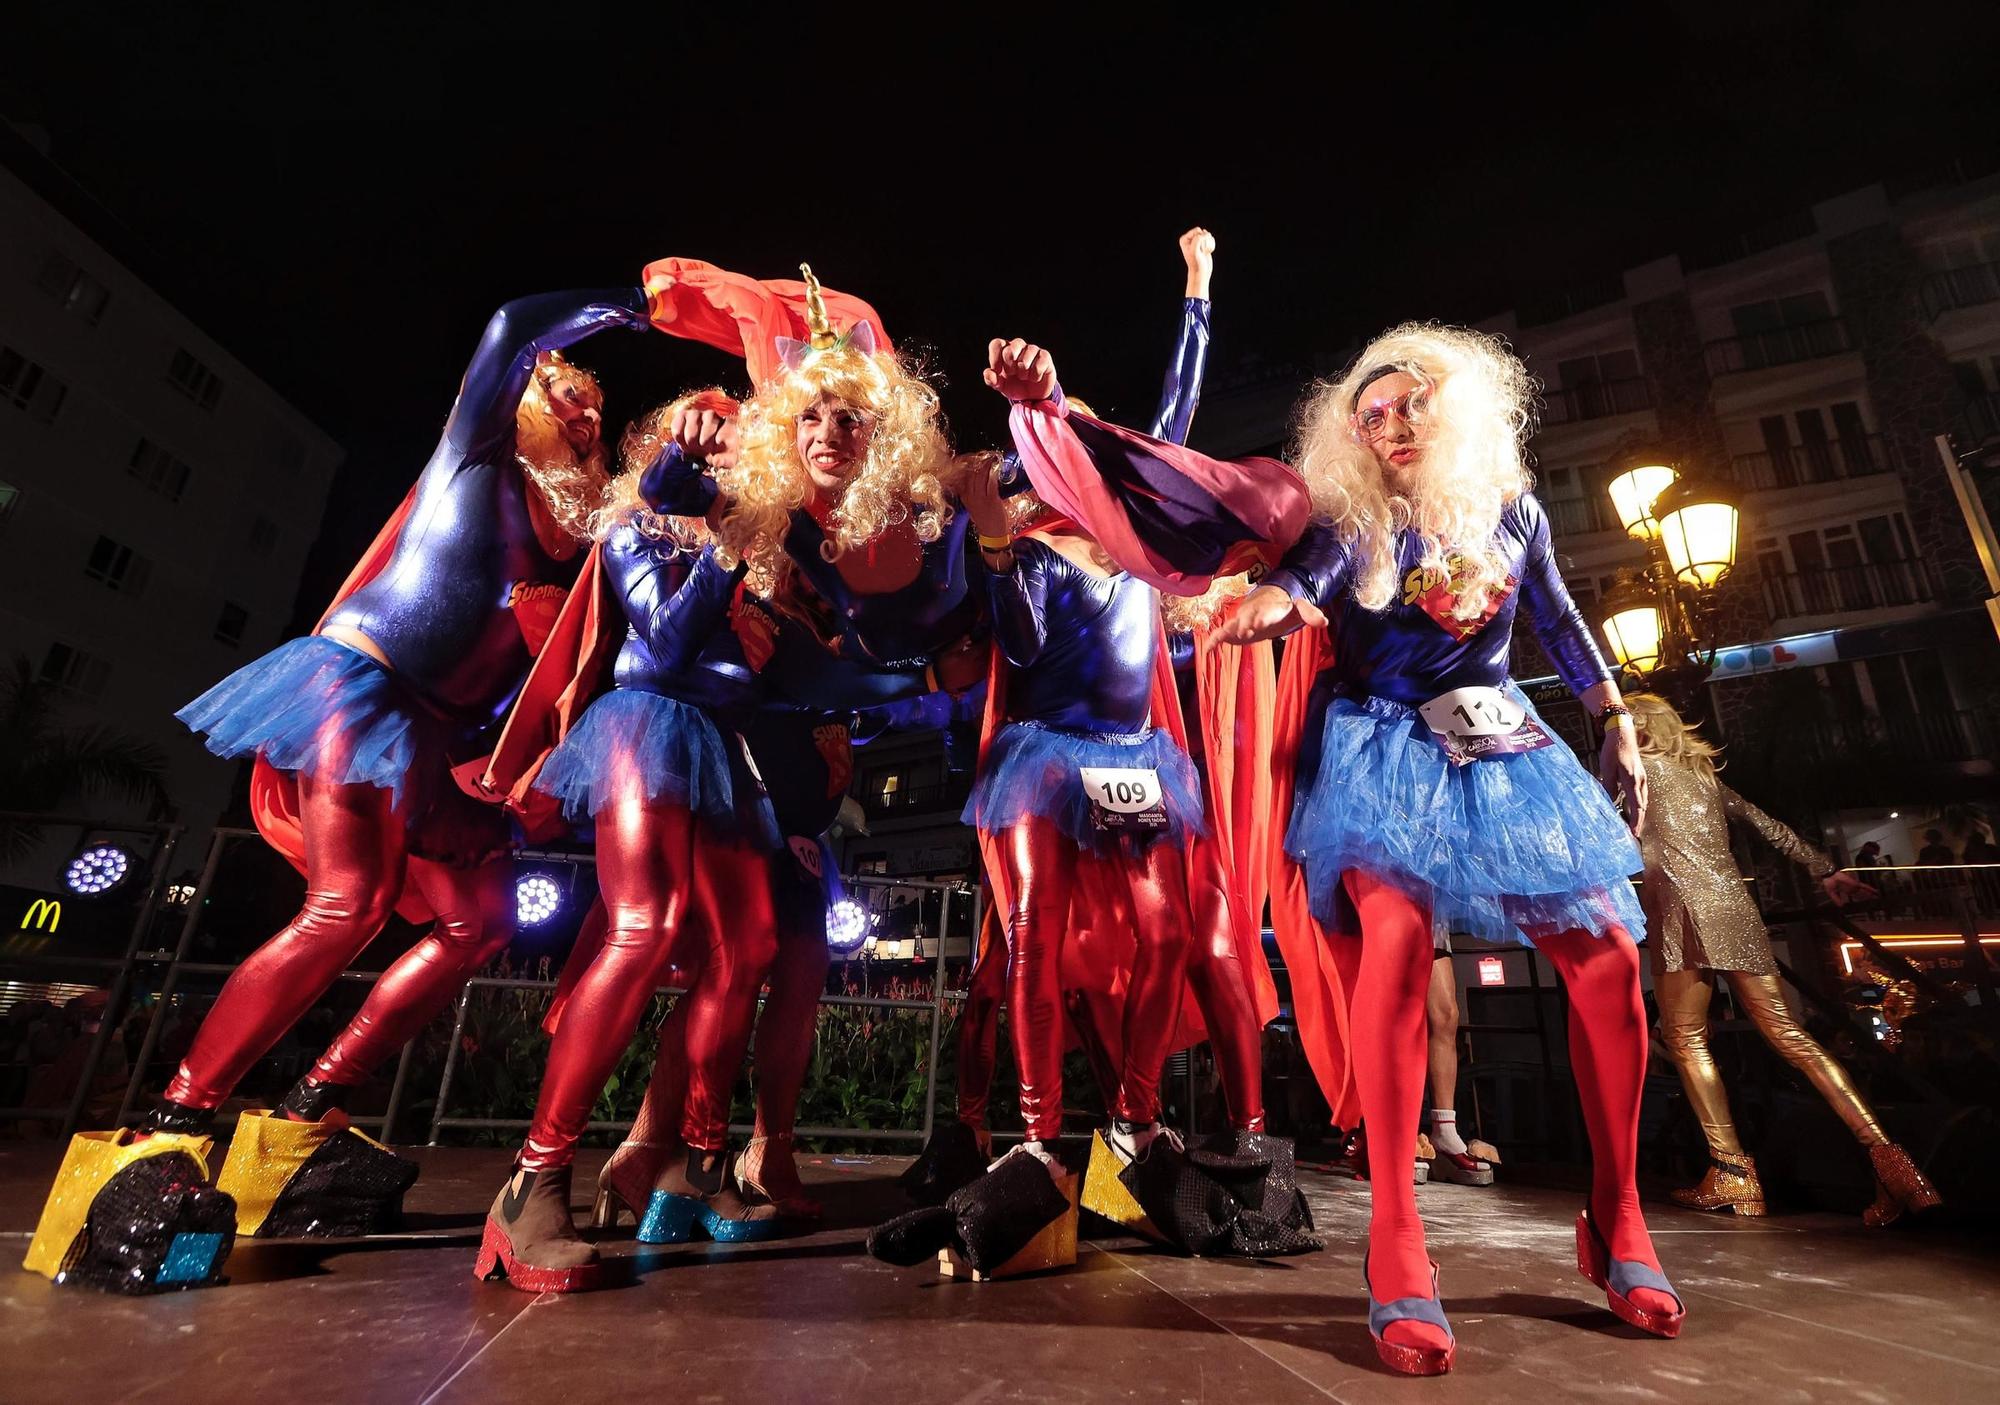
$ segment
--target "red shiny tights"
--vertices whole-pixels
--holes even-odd
[[[828,966],[823,910],[815,910],[818,926],[804,917],[779,923],[764,1008],[755,1016],[754,1050],[755,1135],[780,1137],[794,1129],[799,1098],[811,1059],[820,998],[824,991]],[[628,1144],[660,1145],[672,1137],[678,1124],[680,1140],[714,1150],[722,1144],[697,1141],[688,1131],[697,1100],[721,1109],[725,1134],[728,1101],[740,1063],[741,1042],[736,1042],[737,1063],[725,1065],[721,1051],[695,1049],[689,1044],[690,1008],[709,984],[706,967],[691,980],[691,994],[678,1003],[661,1027],[656,1063],[638,1115],[627,1137]],[[713,1123],[697,1124],[703,1131]]]
[[[1020,1105],[1027,1138],[1052,1139],[1060,1134],[1062,1118],[1062,1060],[1065,1036],[1061,970],[1063,944],[1071,922],[1071,899],[1084,867],[1099,864],[1104,886],[1123,892],[1124,919],[1137,944],[1122,1020],[1122,1057],[1113,1115],[1134,1122],[1154,1122],[1159,1112],[1158,1084],[1175,1033],[1189,934],[1187,889],[1182,849],[1168,842],[1154,842],[1139,854],[1124,849],[1102,857],[1082,854],[1061,830],[1045,819],[1031,818],[1001,834],[999,846],[1013,899],[1006,921],[1011,1031],[1020,1079]],[[1092,912],[1092,921],[1119,920],[1104,912]]]
[[[247,1071],[311,1008],[381,931],[408,881],[416,886],[438,917],[433,930],[384,974],[347,1030],[313,1071],[323,1082],[360,1083],[447,1004],[464,979],[503,947],[513,933],[511,867],[504,859],[468,871],[408,856],[404,815],[393,806],[390,790],[367,784],[323,784],[302,773],[297,780],[308,879],[304,905],[290,923],[249,957],[229,978],[165,1094],[169,1102],[210,1109],[224,1101]]]
[[[1251,978],[1238,955],[1232,905],[1214,864],[1206,862],[1199,841],[1191,859],[1190,883],[1195,929],[1188,955],[1188,977],[1208,1030],[1210,1044],[1217,1063],[1231,1126],[1242,1131],[1263,1131],[1265,1126],[1261,1058],[1262,1025],[1257,1016]]]
[[[956,1042],[957,1119],[978,1130],[986,1129],[991,1089],[996,1070],[999,1010],[1006,991],[1007,964],[1005,941],[998,907],[989,900],[985,905],[977,955],[959,1020]]]
[[[729,1070],[718,1091],[712,1080],[687,1101],[685,1129],[691,1145],[717,1150],[726,1142],[729,1089],[745,1052],[756,996],[775,951],[766,857],[747,845],[713,836],[680,805],[647,802],[635,783],[596,815],[599,884],[609,923],[603,945],[568,996],[549,1054],[547,1070],[519,1164],[526,1170],[554,1169],[569,1163],[591,1110],[669,964],[675,937],[691,912],[709,936],[706,981],[686,1000],[688,1047],[705,1051],[702,1066]]]
[[[1343,879],[1358,914],[1362,931],[1351,1018],[1354,1072],[1368,1135],[1371,1204],[1368,1272],[1376,1300],[1431,1296],[1432,1282],[1410,1167],[1425,1079],[1425,1001],[1434,953],[1430,912],[1408,893],[1373,875],[1350,870]],[[1614,926],[1601,937],[1579,930],[1537,936],[1536,945],[1563,976],[1570,998],[1570,1056],[1593,1152],[1592,1213],[1615,1255],[1659,1267],[1639,1209],[1635,1181],[1640,1093],[1647,1053],[1636,946],[1622,927]],[[1392,1328],[1415,1343],[1434,1329],[1406,1323]]]

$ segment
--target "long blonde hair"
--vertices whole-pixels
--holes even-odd
[[[952,512],[948,491],[957,481],[957,470],[940,423],[940,405],[935,391],[896,354],[885,350],[867,354],[845,343],[809,355],[801,366],[783,371],[743,405],[737,463],[716,476],[731,502],[719,529],[725,545],[751,560],[781,548],[791,513],[809,501],[813,486],[797,451],[797,418],[823,396],[867,415],[874,424],[866,451],[832,507],[826,524],[828,557],[867,545],[890,527],[909,520],[921,541],[937,540]]]
[[[1645,755],[1654,755],[1713,777],[1722,763],[1716,760],[1720,749],[1697,734],[1698,726],[1687,722],[1666,699],[1654,694],[1641,692],[1625,695],[1623,702],[1630,708],[1640,751]]]
[[[1398,597],[1396,534],[1408,528],[1419,537],[1421,567],[1450,576],[1458,593],[1454,614],[1459,619],[1479,618],[1507,577],[1506,562],[1494,539],[1502,512],[1532,485],[1522,448],[1533,427],[1535,383],[1502,339],[1468,329],[1414,321],[1393,328],[1372,340],[1341,379],[1319,383],[1298,411],[1294,460],[1307,480],[1316,513],[1330,520],[1342,540],[1352,544],[1356,557],[1355,598],[1365,609],[1382,610]],[[1423,432],[1425,448],[1407,492],[1392,492],[1372,451],[1353,436],[1352,418],[1360,390],[1385,366],[1406,372],[1431,387]]]
[[[547,391],[554,381],[568,378],[601,412],[604,392],[592,372],[566,361],[558,352],[545,352],[539,357],[516,413],[516,460],[540,493],[556,523],[575,541],[588,541],[594,532],[594,517],[608,489],[607,454],[601,435],[591,454],[580,460],[564,435],[562,421],[555,415]]]

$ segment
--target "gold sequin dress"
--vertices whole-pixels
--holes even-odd
[[[1734,818],[1751,826],[1766,843],[1819,878],[1834,871],[1830,860],[1795,833],[1704,771],[1649,755],[1644,758],[1650,793],[1645,830],[1641,838],[1646,877],[1642,894],[1649,934],[1660,968],[1670,972],[1696,968],[1774,976],[1777,967],[1764,923],[1743,882],[1729,845],[1728,820]]]

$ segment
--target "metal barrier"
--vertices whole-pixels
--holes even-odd
[[[253,829],[222,827],[214,831],[171,949],[144,949],[145,940],[162,910],[172,858],[185,830],[180,825],[111,823],[81,816],[0,811],[0,820],[157,836],[147,886],[137,906],[123,955],[117,958],[10,957],[7,966],[25,970],[102,973],[109,980],[107,1005],[66,1108],[0,1107],[0,1119],[58,1121],[65,1140],[79,1128],[111,1040],[135,991],[150,990],[155,996],[115,1120],[123,1125],[138,1108],[168,1013],[188,977],[231,975],[239,964],[188,960],[228,846],[259,837]],[[921,934],[917,940],[935,946],[928,999],[822,994],[821,1005],[930,1011],[923,1124],[920,1128],[805,1126],[796,1130],[807,1137],[926,1141],[935,1126],[939,1063],[947,1002],[964,1002],[966,991],[947,989],[947,956],[962,930],[968,953],[976,948],[984,897],[976,887],[863,875],[844,880],[858,894],[916,894],[920,910],[936,894],[936,935]],[[434,1145],[445,1129],[524,1130],[528,1121],[447,1116],[453,1082],[457,1077],[469,1002],[475,989],[554,989],[555,981],[475,976],[455,1001],[453,1038],[448,1048],[427,1138]],[[384,1114],[355,1120],[389,1138],[403,1110],[417,1039],[401,1050]],[[590,854],[527,853],[517,856],[522,862],[593,864]],[[335,982],[372,986],[379,972],[345,970]],[[620,1131],[629,1123],[591,1123],[592,1130]],[[663,986],[661,994],[678,995],[681,989]]]

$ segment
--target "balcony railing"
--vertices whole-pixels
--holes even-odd
[[[1762,574],[1759,579],[1767,612],[1774,621],[1805,616],[1827,615],[1927,603],[1938,597],[1929,569],[1921,560],[1901,560],[1880,563],[1827,567],[1782,574]]]
[[[1837,317],[1708,342],[1705,349],[1708,369],[1713,376],[1791,364],[1837,354],[1853,349],[1845,319]]]
[[[1808,720],[1798,728],[1799,760],[1829,766],[1882,763],[1901,765],[1949,764],[1991,756],[1992,736],[1983,716],[1970,711],[1936,709],[1905,716],[1889,717],[1872,715],[1840,720]]]
[[[863,799],[864,812],[871,816],[913,815],[935,810],[958,809],[969,795],[970,786],[969,777],[953,781],[906,787],[894,791],[865,793]]]
[[[1542,505],[1549,519],[1552,535],[1559,536],[1618,530],[1619,525],[1613,516],[1609,504],[1594,497],[1567,499],[1542,499]]]
[[[1578,422],[1647,409],[1652,405],[1648,383],[1642,378],[1634,378],[1588,383],[1570,387],[1551,387],[1544,391],[1546,407],[1541,419],[1544,426]]]
[[[1739,488],[1750,491],[1818,484],[1882,474],[1891,471],[1893,464],[1880,435],[1873,434],[1791,446],[1776,452],[1770,451],[1732,456],[1730,476]]]
[[[1988,263],[1934,271],[1925,276],[1920,289],[1920,295],[1926,315],[1933,320],[1946,311],[2000,300],[2000,263]]]

